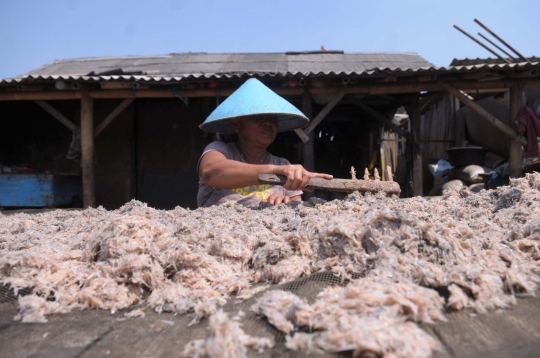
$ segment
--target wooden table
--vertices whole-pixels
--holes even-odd
[[[123,311],[112,315],[106,311],[97,310],[75,311],[69,314],[50,316],[47,324],[26,324],[14,322],[11,318],[17,313],[16,306],[12,303],[2,303],[0,307],[0,357],[164,357],[179,356],[183,350],[183,343],[188,335],[190,339],[203,338],[205,334],[205,325],[187,326],[191,319],[185,315],[158,314],[147,308],[143,308],[147,317],[123,319]],[[505,357],[520,358],[540,356],[540,298],[518,298],[518,305],[508,310],[492,312],[486,315],[475,314],[470,311],[447,313],[448,322],[442,322],[435,325],[423,325],[424,329],[435,336],[444,344],[446,352],[434,354],[435,358],[460,357],[500,358]],[[281,347],[276,347],[272,352],[268,352],[262,356],[304,356],[286,351]]]

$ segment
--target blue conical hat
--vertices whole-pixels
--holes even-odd
[[[286,100],[278,95],[258,80],[256,79],[249,79],[213,111],[210,115],[199,127],[205,131],[226,134],[235,133],[229,121],[230,119],[258,115],[276,115],[278,119],[278,131],[287,131],[303,127],[309,123],[309,119],[299,110]]]

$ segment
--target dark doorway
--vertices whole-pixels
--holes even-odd
[[[205,117],[202,100],[190,99],[188,106],[178,99],[150,99],[137,101],[136,120],[136,168],[137,183],[136,198],[152,207],[163,209],[169,209],[179,206],[195,209],[197,205],[198,176],[196,170],[197,162],[206,143],[203,132],[197,127]]]

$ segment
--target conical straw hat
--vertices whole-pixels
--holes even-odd
[[[309,123],[309,119],[299,110],[286,100],[281,97],[267,87],[257,79],[249,79],[239,88],[215,109],[205,121],[200,126],[201,129],[209,132],[228,134],[235,133],[229,121],[229,119],[260,115],[276,115],[278,120],[278,131],[287,131],[303,127]]]

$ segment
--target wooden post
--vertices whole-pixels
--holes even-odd
[[[311,172],[315,171],[314,141],[314,133],[310,132],[307,136],[309,137],[309,141],[303,143],[303,165],[305,169]],[[301,110],[304,114],[307,117],[311,120],[313,118],[311,96],[307,86],[302,94],[301,103]],[[308,200],[315,195],[311,192],[304,192],[303,199]]]
[[[94,123],[93,112],[94,106],[93,99],[89,97],[87,90],[83,89],[81,95],[81,149],[82,153],[81,158],[83,192],[83,204],[84,208],[92,207],[96,207],[95,194],[94,169]]]
[[[522,177],[522,162],[523,148],[521,143],[517,138],[511,142],[509,156],[509,176],[513,178]],[[523,86],[518,83],[510,88],[510,125],[518,134],[519,130],[519,126],[517,122],[517,113],[522,106],[523,96]]]
[[[413,196],[423,196],[423,161],[422,152],[421,121],[419,99],[415,97],[411,102],[407,109],[411,123],[411,129],[414,142],[418,144],[417,146],[411,146],[414,148],[413,159]]]

